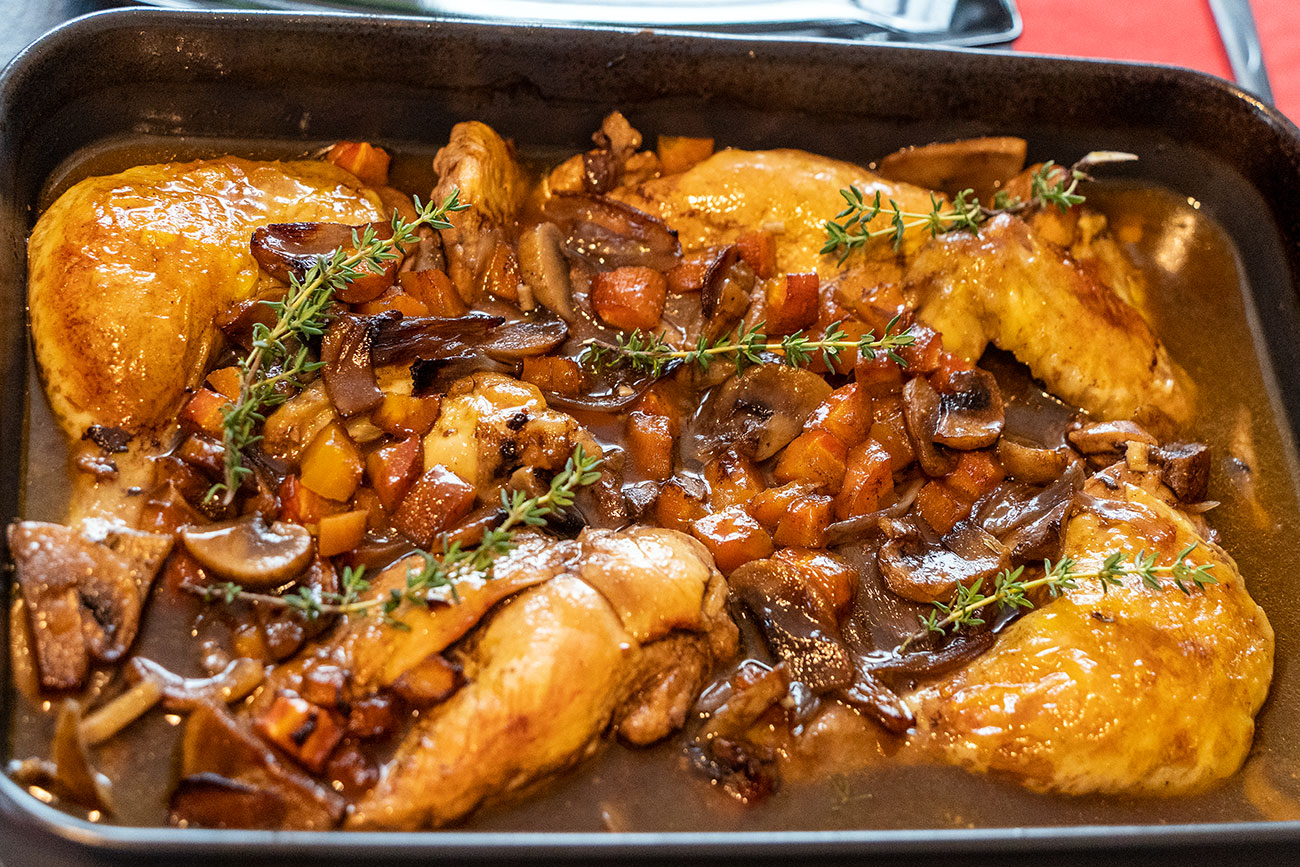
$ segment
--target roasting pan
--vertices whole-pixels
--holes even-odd
[[[674,35],[642,31],[485,24],[382,16],[120,10],[89,15],[57,29],[19,55],[4,73],[0,103],[0,505],[5,523],[21,511],[29,365],[24,326],[24,247],[44,181],[68,158],[108,142],[142,139],[189,154],[202,141],[240,142],[247,152],[302,152],[339,138],[426,144],[444,141],[453,122],[473,117],[534,146],[580,150],[608,110],[619,107],[652,139],[657,132],[714,136],[720,143],[753,148],[795,146],[859,162],[910,143],[987,134],[1021,135],[1030,141],[1030,158],[1072,158],[1097,148],[1140,152],[1143,160],[1119,173],[1170,188],[1199,202],[1226,230],[1241,257],[1270,388],[1282,419],[1291,479],[1296,480],[1294,437],[1300,426],[1300,132],[1281,115],[1224,81],[1182,69],[928,48]],[[1300,841],[1300,821],[1180,824],[1175,801],[1163,823],[1015,828],[690,833],[444,832],[380,834],[228,832],[95,825],[53,810],[0,776],[0,840],[22,841],[21,848],[0,847],[0,861],[17,852],[65,853],[70,861],[273,857],[278,860],[609,858],[826,858],[830,856],[1020,855],[1053,850],[1053,859],[1136,856],[1153,848],[1214,849],[1212,857],[1274,853],[1284,863]],[[1284,756],[1300,715],[1299,574],[1286,586],[1252,587],[1277,631],[1277,671],[1261,727]],[[0,705],[0,727],[10,725],[10,707]],[[0,739],[7,761],[11,732]]]

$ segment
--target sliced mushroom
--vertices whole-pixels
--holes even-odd
[[[34,646],[38,672],[43,688],[59,690],[75,689],[85,681],[91,658],[111,663],[122,656],[134,640],[145,598],[163,560],[172,547],[172,536],[111,528],[98,522],[86,522],[83,533],[61,525],[26,521],[8,527],[9,544]]]
[[[707,454],[725,446],[759,462],[771,457],[800,434],[809,415],[831,393],[831,388],[822,377],[810,371],[775,363],[753,366],[727,381],[710,396],[703,410],[706,442],[702,452]]]
[[[918,376],[910,379],[904,387],[904,423],[919,463],[926,474],[933,477],[945,476],[954,469],[957,461],[956,456],[935,443],[936,431],[940,416],[941,398],[925,377]]]
[[[372,409],[382,401],[383,394],[378,387],[371,355],[372,334],[374,329],[373,321],[362,317],[345,314],[334,318],[321,343],[322,377],[331,402],[341,416],[349,417]]]
[[[276,522],[268,526],[259,515],[249,515],[235,520],[199,527],[187,527],[180,532],[187,550],[204,566],[216,574],[251,588],[269,588],[292,578],[302,571],[311,560],[314,549],[312,537],[306,528],[292,523]]]
[[[1068,433],[1068,439],[1079,451],[1086,455],[1113,453],[1117,454],[1125,451],[1128,442],[1134,441],[1154,446],[1158,444],[1157,440],[1142,427],[1131,421],[1120,420],[1088,423]]]
[[[1211,455],[1208,447],[1200,443],[1175,443],[1156,448],[1152,453],[1156,462],[1160,466],[1162,479],[1183,503],[1196,503],[1204,500],[1208,492],[1208,483],[1211,464]]]
[[[572,289],[569,264],[564,254],[564,234],[557,225],[551,222],[543,222],[524,231],[520,237],[518,247],[519,265],[525,282],[531,290],[533,299],[570,323],[578,319],[572,301]]]
[[[1058,478],[1077,457],[1068,447],[1049,449],[1025,443],[1004,435],[997,442],[997,456],[1009,478],[1036,484],[1048,484]]]
[[[992,445],[1002,433],[1005,422],[1005,413],[1000,392],[996,381],[991,373],[977,368],[972,370],[953,372],[949,378],[949,388],[940,394],[939,411],[933,441],[949,447],[962,450],[974,450]]]
[[[990,583],[997,574],[1010,566],[1009,551],[995,537],[971,523],[959,522],[938,544],[922,540],[918,533],[891,539],[880,548],[877,559],[880,570],[886,584],[892,592],[909,600],[925,603],[949,600],[959,584],[972,587],[977,582]]]
[[[481,351],[494,360],[504,362],[516,362],[528,357],[543,355],[560,346],[568,336],[568,328],[563,320],[541,310],[541,315],[533,314],[529,318],[507,323],[492,330],[488,340],[479,346]]]
[[[990,204],[996,191],[1024,168],[1028,145],[1024,139],[1013,137],[983,137],[903,148],[881,159],[878,165],[879,173],[887,178],[955,195],[966,189],[972,189],[982,202]]]

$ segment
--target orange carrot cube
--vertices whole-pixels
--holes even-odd
[[[590,388],[591,379],[578,363],[572,359],[552,356],[526,357],[523,361],[521,378],[543,390],[564,395],[575,395],[582,394]]]
[[[866,390],[854,382],[832,391],[814,410],[807,420],[807,428],[826,430],[847,446],[853,446],[865,439],[872,423],[872,401]]]
[[[635,466],[648,478],[660,481],[666,480],[672,473],[675,450],[675,443],[669,419],[663,416],[653,415],[634,410],[629,414],[626,424],[627,453]]]
[[[321,429],[303,452],[301,463],[301,481],[306,488],[324,497],[337,501],[348,501],[359,485],[363,474],[363,463],[360,453],[341,424],[335,419]]]
[[[232,402],[238,399],[240,393],[241,373],[237,366],[233,365],[211,371],[205,379],[207,386]]]
[[[966,501],[972,503],[1000,483],[1006,475],[993,450],[960,451],[956,467],[944,480],[954,493]]]
[[[296,695],[279,693],[269,708],[255,720],[255,726],[266,739],[292,756],[312,772],[321,772],[330,755],[344,734],[344,725],[332,712],[317,706]]]
[[[395,286],[387,289],[376,297],[361,303],[355,304],[353,309],[358,313],[365,315],[374,315],[392,310],[398,312],[407,317],[419,317],[431,315],[428,308],[416,298]]]
[[[769,530],[775,529],[783,515],[790,509],[794,502],[808,493],[811,486],[804,482],[794,482],[777,487],[769,488],[753,496],[746,504],[747,511],[757,520]]]
[[[720,571],[727,574],[747,562],[768,557],[774,552],[773,540],[766,530],[740,506],[734,506],[718,513],[701,518],[694,522],[691,531],[711,552]]]
[[[468,312],[468,308],[454,287],[449,277],[442,271],[434,269],[429,270],[400,272],[398,276],[398,284],[403,292],[420,302],[427,311],[427,315],[443,317],[454,317],[463,315]]]
[[[941,334],[925,325],[914,323],[909,328],[914,339],[913,343],[899,348],[897,352],[907,363],[907,371],[912,374],[928,374],[938,369],[943,350]]]
[[[663,485],[655,502],[654,520],[657,525],[689,534],[693,523],[709,513],[701,497],[691,493],[680,481],[673,479]]]
[[[481,290],[497,297],[517,303],[522,279],[517,257],[511,246],[504,241],[498,241],[488,262],[480,275],[480,286]]]
[[[903,372],[901,367],[884,353],[877,353],[876,358],[871,359],[864,355],[859,356],[854,368],[855,380],[873,397],[900,393],[903,386]]]
[[[396,437],[422,436],[430,430],[440,415],[440,397],[436,395],[420,396],[405,394],[386,394],[379,406],[372,411],[371,418],[375,425]]]
[[[819,548],[824,546],[826,530],[832,519],[832,497],[818,494],[807,494],[795,500],[787,511],[780,519],[772,539],[778,545],[785,547]]]
[[[767,285],[765,310],[766,332],[771,335],[786,335],[809,327],[817,320],[819,278],[816,273],[786,274],[785,279],[772,281]]]
[[[870,438],[850,449],[843,485],[835,502],[835,514],[840,520],[867,514],[880,508],[882,500],[893,491],[892,460],[890,453],[879,443]]]
[[[858,573],[845,561],[838,556],[822,550],[788,547],[779,549],[771,556],[773,560],[787,564],[795,568],[805,580],[805,585],[810,586],[835,614],[841,614],[852,600],[858,583]]]
[[[231,403],[229,398],[208,388],[199,387],[186,404],[181,414],[182,425],[192,431],[201,432],[218,439],[223,438],[224,418],[223,408]]]
[[[891,469],[897,472],[915,461],[915,451],[906,429],[903,402],[900,395],[888,395],[876,398],[873,404],[873,421],[869,430],[870,438],[881,444],[891,457]]]
[[[325,159],[354,174],[359,179],[370,186],[387,186],[391,158],[385,150],[365,142],[340,141],[327,152]]]
[[[279,486],[278,494],[281,504],[279,520],[305,525],[317,524],[323,516],[336,513],[340,508],[339,504],[330,501],[305,487],[297,475],[288,475]]]
[[[369,454],[366,459],[366,467],[369,480],[383,508],[391,512],[398,507],[423,469],[423,446],[420,436],[415,435],[384,445]]]
[[[751,231],[740,235],[735,242],[740,257],[754,272],[759,279],[767,280],[776,274],[776,252],[775,239],[772,233],[764,231]]]
[[[668,420],[673,437],[680,435],[681,427],[681,411],[671,392],[672,387],[671,383],[661,380],[646,391],[633,406],[633,410],[652,415],[661,416]]]
[[[847,449],[839,439],[825,430],[816,429],[806,431],[789,444],[783,452],[772,475],[779,482],[807,481],[819,489],[833,494],[839,491],[845,472]]]
[[[640,266],[624,266],[609,272],[598,273],[592,281],[591,294],[592,305],[602,320],[613,327],[629,331],[636,330],[651,331],[659,324],[667,295],[667,280],[662,273]]]
[[[742,505],[764,488],[761,475],[751,459],[732,451],[728,451],[710,461],[704,468],[704,476],[709,489],[709,503],[713,510],[717,511],[737,505]]]
[[[657,144],[657,153],[665,175],[683,172],[712,155],[714,151],[714,139],[706,138],[660,135]]]
[[[944,534],[950,531],[955,524],[970,515],[971,505],[960,497],[949,487],[940,480],[931,480],[924,485],[917,494],[916,511],[937,533]]]
[[[369,516],[368,511],[356,510],[322,517],[319,522],[319,530],[317,544],[319,554],[325,558],[353,550],[364,539]]]

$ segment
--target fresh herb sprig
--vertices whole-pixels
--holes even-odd
[[[1212,564],[1190,565],[1187,560],[1200,544],[1195,541],[1183,549],[1172,564],[1158,566],[1156,553],[1143,550],[1127,558],[1123,552],[1112,552],[1096,569],[1079,569],[1075,560],[1066,556],[1055,563],[1044,561],[1044,575],[1026,581],[1024,565],[1000,572],[994,579],[991,593],[983,592],[983,578],[969,586],[959,585],[949,603],[935,602],[933,611],[920,618],[923,629],[907,637],[895,651],[902,653],[914,642],[930,634],[941,635],[984,624],[982,609],[995,605],[1026,609],[1035,607],[1028,592],[1045,587],[1052,598],[1077,587],[1081,580],[1096,580],[1104,594],[1112,587],[1122,586],[1126,577],[1137,577],[1147,589],[1158,590],[1163,589],[1161,578],[1168,577],[1184,595],[1218,582],[1212,571]]]
[[[544,525],[548,518],[573,504],[577,491],[596,482],[601,474],[601,458],[587,455],[579,444],[544,494],[529,498],[521,491],[502,491],[502,521],[488,531],[477,545],[465,549],[459,542],[448,543],[444,535],[441,553],[418,552],[424,559],[423,567],[408,569],[404,585],[372,598],[360,598],[371,588],[361,569],[345,568],[339,593],[329,593],[305,586],[292,593],[279,596],[248,591],[233,582],[189,588],[192,592],[209,601],[233,602],[238,600],[296,611],[313,620],[326,615],[365,615],[378,608],[385,621],[400,628],[402,624],[393,616],[404,604],[425,605],[441,601],[455,601],[455,583],[476,573],[490,580],[494,561],[514,548],[514,535],[523,528]]]
[[[418,240],[417,230],[423,225],[436,229],[452,228],[445,215],[470,207],[459,199],[459,189],[455,189],[440,203],[414,201],[417,214],[411,222],[394,213],[391,238],[380,238],[371,225],[359,234],[353,231],[351,253],[341,248],[320,259],[300,277],[293,274],[287,294],[279,301],[264,301],[275,313],[275,324],[256,323],[253,327],[251,351],[237,362],[240,372],[239,395],[223,408],[224,477],[207,492],[206,500],[228,505],[243,481],[253,472],[243,461],[245,451],[260,439],[257,429],[265,420],[267,411],[286,401],[294,390],[303,386],[322,364],[312,360],[306,344],[310,338],[322,336],[330,320],[331,304],[337,292],[359,277],[382,270],[385,264],[399,257],[399,249]]]
[[[1051,204],[1064,211],[1083,202],[1085,197],[1077,191],[1080,181],[1091,180],[1088,169],[1097,165],[1138,159],[1135,155],[1118,152],[1091,152],[1066,170],[1051,161],[1045,163],[1031,176],[1031,196],[1027,201],[1012,197],[1001,190],[995,197],[992,207],[985,207],[970,189],[963,190],[947,203],[941,202],[932,192],[930,211],[922,212],[904,210],[893,198],[884,198],[878,190],[870,200],[855,185],[839,191],[847,206],[832,219],[824,222],[826,241],[820,252],[826,254],[838,252],[841,264],[856,250],[877,238],[892,238],[895,249],[900,248],[908,230],[923,229],[932,236],[961,229],[976,231],[982,223],[1000,214],[1021,212]],[[872,230],[868,225],[883,213],[890,216],[889,224]]]
[[[899,316],[889,322],[879,339],[871,330],[860,338],[850,339],[837,322],[828,327],[821,338],[813,338],[801,331],[782,337],[779,341],[770,341],[763,331],[764,322],[711,342],[702,336],[693,349],[677,349],[668,344],[663,334],[645,334],[638,329],[628,334],[618,334],[616,346],[589,340],[583,352],[583,362],[598,369],[624,367],[656,377],[663,375],[671,363],[680,362],[707,370],[714,361],[727,361],[736,365],[738,372],[750,366],[762,363],[765,353],[777,356],[790,367],[802,367],[819,354],[829,368],[838,360],[843,351],[853,349],[872,360],[882,353],[904,367],[907,362],[896,353],[899,348],[913,344],[915,339],[909,327],[897,331]]]

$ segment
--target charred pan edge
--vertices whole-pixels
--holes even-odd
[[[931,136],[955,137],[997,131],[1029,137],[1032,152],[1063,153],[1101,145],[1144,153],[1140,176],[1199,198],[1238,245],[1275,377],[1292,432],[1300,428],[1300,326],[1295,293],[1300,280],[1300,131],[1282,116],[1219,78],[1167,67],[925,48],[652,34],[621,30],[491,25],[378,16],[118,10],[90,15],[55,30],[16,58],[0,80],[0,235],[0,419],[0,510],[6,523],[18,513],[25,432],[24,245],[43,180],[76,150],[116,136],[165,135],[314,142],[349,137],[434,142],[455,117],[499,122],[507,134],[530,129],[539,145],[579,143],[609,107],[634,108],[649,128],[695,110],[696,122],[723,103],[743,125],[727,131],[730,143],[744,147],[798,144],[834,156],[862,158],[852,147],[869,130],[872,154]],[[420,832],[394,834],[223,831],[106,827],[74,819],[33,799],[0,775],[2,826],[109,853],[170,856],[270,854],[285,847],[336,856],[552,857],[797,855],[1129,849],[1182,846],[1280,845],[1300,841],[1300,822],[941,830],[653,834]],[[383,98],[350,103],[347,113],[329,109],[375,81],[390,81]],[[393,107],[418,101],[427,111],[397,112]],[[354,58],[347,75],[334,64],[340,55]],[[0,660],[7,679],[7,634]]]

